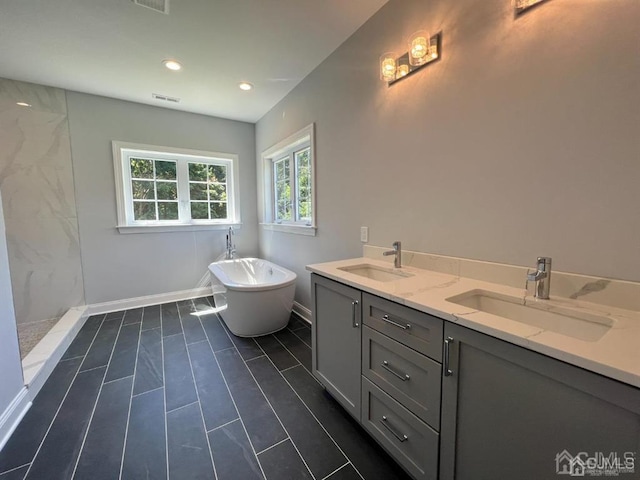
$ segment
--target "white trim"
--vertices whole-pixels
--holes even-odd
[[[274,227],[268,229],[290,233],[297,233],[309,235],[314,235],[317,228],[317,210],[316,171],[315,124],[312,123],[267,149],[257,158],[258,194],[258,207],[259,221],[264,225],[273,225]],[[272,169],[273,159],[308,143],[311,155],[311,192],[312,212],[311,225],[306,225],[302,223],[273,223],[273,188]],[[313,233],[301,233],[300,228],[313,229]],[[276,228],[274,226],[293,227],[295,229],[283,228]],[[295,161],[292,157],[292,169]],[[301,230],[304,232],[309,230]]]
[[[312,325],[312,311],[306,307],[294,300],[293,305],[293,312],[303,320]]]
[[[64,353],[86,321],[86,306],[70,308],[52,328],[28,354],[22,361],[24,382],[29,391],[29,399],[33,400],[42,387]]]
[[[0,451],[2,449],[30,407],[31,403],[28,393],[28,389],[24,386],[13,399],[13,400],[0,416]]]
[[[292,224],[259,223],[265,230],[276,231],[309,236],[316,236],[317,227]]]
[[[157,233],[168,233],[175,232],[196,231],[226,230],[230,227],[234,227],[234,230],[239,230],[243,224],[235,223],[216,224],[170,225],[119,225],[116,227],[121,234]]]
[[[222,228],[241,223],[239,175],[239,156],[236,154],[140,144],[113,140],[112,145],[118,226],[119,233],[141,233],[202,230]],[[187,197],[181,197],[180,192],[188,196],[188,181],[185,175],[186,167],[184,160],[188,161],[190,156],[194,161],[209,162],[219,162],[228,166],[227,177],[227,204],[229,218],[224,222],[208,220],[192,220],[188,222],[133,222],[133,206],[130,201],[131,197],[128,166],[124,164],[128,156],[122,153],[127,150],[133,150],[151,156],[155,159],[177,161],[178,206],[180,218],[184,218],[188,203]],[[135,231],[126,231],[130,228],[135,228]]]
[[[130,309],[195,298],[212,295],[213,291],[212,286],[206,286],[192,289],[151,295],[89,305],[86,308],[86,316],[101,314]]]

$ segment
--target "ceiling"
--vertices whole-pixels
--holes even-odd
[[[380,8],[388,0],[170,0],[168,15],[137,5],[131,0],[0,0],[0,77],[30,82],[143,103],[255,123]],[[161,64],[164,59],[178,59],[185,67],[179,72],[170,71]],[[173,104],[151,98],[153,93],[180,98],[180,103]],[[256,87],[247,93],[238,88],[239,81],[249,81]]]

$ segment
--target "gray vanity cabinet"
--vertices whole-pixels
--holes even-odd
[[[312,345],[312,363],[313,373],[335,399],[355,418],[360,422],[361,414],[361,310],[362,299],[360,291],[317,275],[311,274],[313,314]]]
[[[585,459],[601,453],[610,459],[613,452],[623,463],[625,452],[635,452],[635,474],[621,474],[621,478],[640,479],[640,390],[624,384],[457,325],[445,323],[445,338],[449,337],[449,368],[452,374],[443,376],[440,440],[440,480],[497,479],[539,480],[557,478],[556,469],[569,468],[565,451],[573,456],[586,451]],[[447,361],[445,348],[445,371]]]

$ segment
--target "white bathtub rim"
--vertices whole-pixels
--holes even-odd
[[[208,268],[211,273],[223,286],[229,290],[240,291],[266,291],[273,290],[295,284],[297,278],[297,274],[281,266],[264,259],[252,257],[250,258],[245,258],[219,261],[210,263]],[[240,283],[231,281],[224,270],[220,265],[230,264],[241,260],[260,261],[272,268],[280,271],[285,274],[285,279],[277,282],[265,282],[256,284]]]

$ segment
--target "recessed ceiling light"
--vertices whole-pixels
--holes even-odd
[[[25,102],[17,102],[16,105],[26,107],[31,107],[32,105]]]
[[[238,85],[241,90],[248,91],[252,89],[253,87],[253,85],[251,83],[247,82],[240,82]]]
[[[170,70],[174,71],[178,71],[182,69],[182,64],[175,60],[163,60],[163,65]]]

